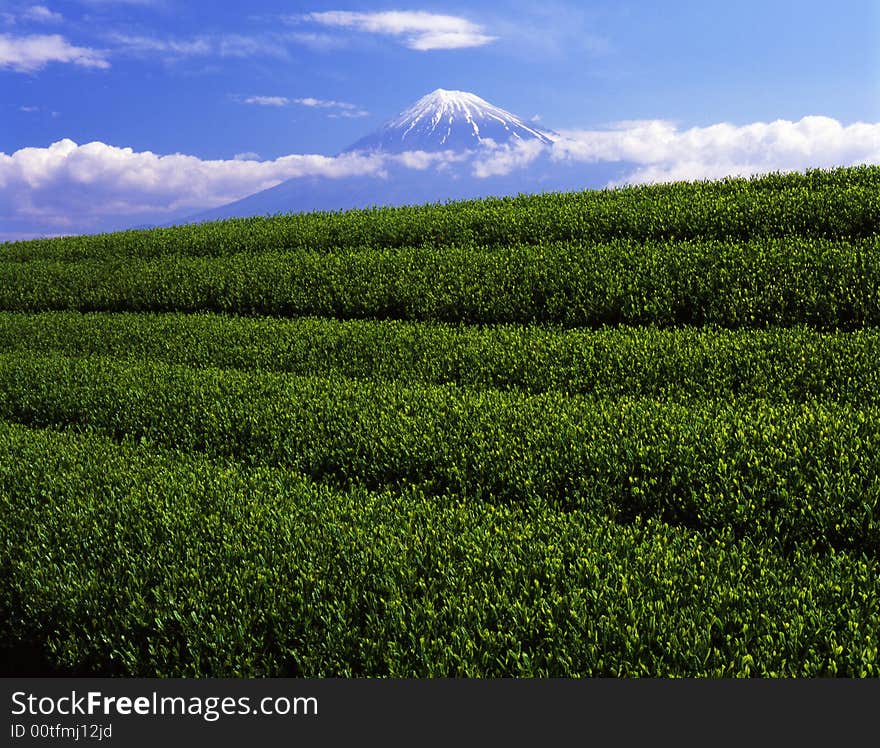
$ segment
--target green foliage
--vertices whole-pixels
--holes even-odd
[[[880,545],[880,410],[820,402],[774,405],[758,400],[681,404],[629,398],[597,399],[550,392],[538,395],[349,379],[336,376],[313,378],[209,369],[196,372],[184,367],[110,360],[1,356],[0,361],[0,417],[37,427],[95,430],[115,438],[127,437],[168,449],[279,467],[345,487],[359,483],[375,489],[420,484],[430,493],[454,493],[473,500],[519,504],[544,503],[567,510],[585,510],[623,523],[640,514],[714,533],[718,528],[778,541],[786,550],[803,542],[818,550],[834,547],[879,555]]]
[[[302,375],[392,380],[400,382],[453,383],[470,388],[516,389],[534,393],[556,391],[611,397],[628,395],[680,400],[724,398],[733,395],[779,401],[833,400],[858,404],[880,405],[880,332],[872,327],[848,333],[824,333],[805,328],[730,331],[710,328],[605,327],[597,330],[565,329],[554,326],[473,326],[366,320],[248,318],[206,314],[101,314],[57,313],[25,314],[0,312],[0,353],[19,353],[106,356],[192,366],[285,372]]]
[[[407,490],[400,492],[335,491],[281,470],[214,463],[187,454],[159,455],[92,436],[61,435],[0,426],[0,542],[11,551],[3,556],[0,607],[11,635],[43,642],[56,661],[77,671],[146,676],[362,675],[415,676],[660,676],[672,673],[713,676],[758,675],[877,675],[877,638],[880,568],[874,558],[797,550],[783,557],[775,547],[721,534],[714,538],[642,518],[622,527],[580,512],[561,513],[541,504],[510,506]]]
[[[439,250],[430,246],[322,251],[240,253],[216,258],[173,256],[156,259],[0,262],[0,309],[28,311],[59,310],[156,312],[169,311],[208,311],[252,315],[393,319],[463,323],[557,323],[567,327],[593,327],[612,324],[672,326],[713,324],[731,328],[805,324],[824,329],[849,329],[880,325],[880,244],[876,238],[854,242],[796,237],[742,242],[707,240],[660,243],[617,240],[606,243],[556,243],[488,248],[452,245]]]
[[[1,245],[0,254],[0,655],[30,667],[82,674],[156,676],[880,676],[880,167],[860,168],[406,208],[287,216]]]

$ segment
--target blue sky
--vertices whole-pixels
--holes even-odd
[[[632,123],[628,138],[660,143],[689,134],[675,153],[645,154],[649,176],[702,177],[731,166],[779,168],[793,147],[790,168],[880,159],[878,129],[853,126],[880,123],[880,4],[866,1],[614,2],[534,1],[437,3],[316,1],[312,2],[135,0],[0,0],[0,239],[41,231],[87,230],[103,223],[75,223],[83,204],[70,204],[65,215],[62,197],[74,185],[101,185],[92,197],[119,196],[116,213],[183,212],[270,185],[306,167],[321,170],[329,161],[277,161],[299,153],[332,156],[427,92],[439,87],[467,90],[517,114],[563,132],[581,133],[565,153],[600,158],[596,143]],[[164,162],[151,179],[171,182],[160,169],[171,169],[183,185],[191,168],[204,175],[192,199],[169,193],[164,202],[156,185],[130,188],[111,164],[143,154],[184,154],[190,161]],[[790,130],[772,132],[774,154],[767,156],[767,134],[755,135],[754,123],[792,122]],[[685,146],[697,144],[702,166],[685,168]],[[236,166],[208,167],[207,162],[236,162],[261,162],[244,176]],[[836,144],[824,156],[817,153],[830,140]],[[735,140],[737,152],[719,150]]]

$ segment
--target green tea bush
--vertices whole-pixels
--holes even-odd
[[[568,328],[623,324],[667,326],[712,324],[729,328],[806,325],[823,329],[853,329],[880,324],[880,246],[877,239],[850,242],[799,238],[750,242],[689,241],[670,243],[637,243],[631,240],[594,244],[542,244],[486,249],[472,246],[426,247],[318,252],[238,254],[215,258],[176,256],[150,260],[111,260],[0,262],[0,309],[15,311],[75,310],[84,311],[210,311],[249,315],[392,319],[462,323],[557,323]]]
[[[0,352],[106,356],[192,366],[287,372],[299,375],[389,379],[402,382],[451,383],[475,389],[489,388],[521,390],[534,393],[556,391],[611,397],[628,395],[670,399],[753,397],[776,401],[830,400],[880,406],[880,333],[873,327],[845,333],[823,333],[805,327],[738,331],[701,327],[666,328],[622,326],[588,330],[532,325],[473,326],[366,320],[247,318],[208,314],[86,314],[61,312],[37,314],[0,313]]]
[[[880,574],[876,558],[835,552],[819,555],[800,548],[782,557],[773,546],[720,534],[711,541],[692,531],[641,518],[624,527],[579,512],[559,513],[544,505],[509,506],[409,491],[372,493],[357,488],[341,493],[277,469],[217,464],[192,455],[158,455],[89,435],[62,435],[0,425],[0,541],[4,548],[0,592],[5,637],[34,644],[50,662],[84,673],[148,676],[471,676],[877,676]]]
[[[176,677],[341,676],[879,676],[880,658],[880,166],[715,181],[487,200],[407,208],[284,216],[0,245],[0,663],[0,674],[47,673]]]
[[[4,356],[0,358],[0,417],[33,426],[95,430],[117,439],[132,438],[166,448],[285,468],[344,487],[360,483],[372,488],[418,484],[437,494],[452,492],[473,500],[521,504],[548,503],[557,508],[584,510],[622,521],[641,514],[709,532],[730,527],[738,534],[777,539],[784,547],[809,542],[819,551],[832,547],[880,553],[880,410],[832,403],[774,404],[759,400],[679,403],[629,398],[609,399],[460,390],[454,387],[348,380],[340,377],[310,378],[102,360]]]

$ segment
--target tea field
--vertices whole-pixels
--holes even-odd
[[[0,245],[0,658],[4,673],[198,677],[879,676],[880,672],[880,166],[364,211],[304,214]]]

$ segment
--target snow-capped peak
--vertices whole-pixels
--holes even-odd
[[[548,134],[531,126],[511,113],[493,105],[473,93],[452,90],[438,89],[423,97],[386,124],[378,131],[360,140],[346,150],[350,152],[367,150],[388,152],[454,150],[464,150],[491,144],[499,145],[526,140],[535,140],[548,144],[552,142]]]

